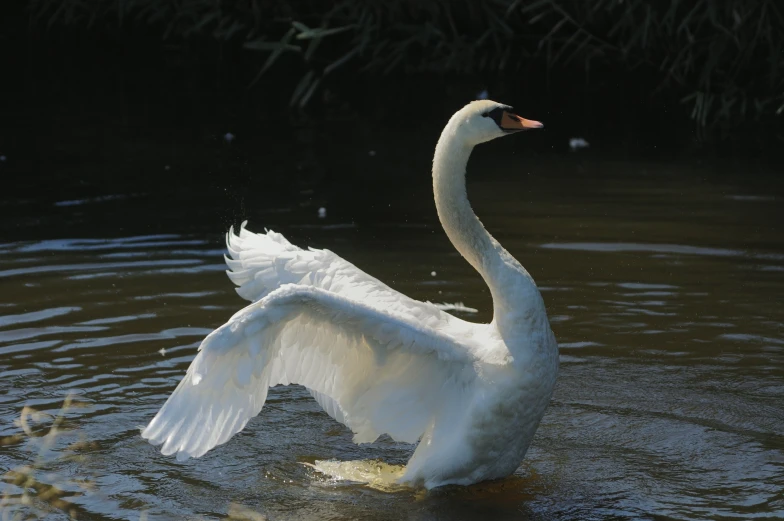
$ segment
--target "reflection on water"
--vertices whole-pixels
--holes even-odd
[[[46,233],[46,214],[22,220],[34,239],[0,244],[0,455],[6,512],[50,509],[52,518],[126,519],[232,518],[237,519],[413,519],[417,520],[666,518],[707,519],[784,515],[784,306],[784,250],[780,183],[765,194],[732,177],[712,185],[687,172],[673,178],[666,167],[646,165],[647,175],[636,176],[639,164],[574,174],[558,164],[525,168],[533,174],[520,181],[471,178],[470,195],[485,224],[530,271],[542,289],[562,352],[562,369],[555,395],[526,460],[514,476],[501,481],[424,492],[385,487],[414,449],[385,437],[358,448],[345,428],[331,420],[301,387],[274,388],[262,413],[238,436],[199,459],[181,463],[163,456],[139,437],[139,428],[149,421],[181,378],[202,338],[243,305],[223,272],[221,208],[209,207],[209,198],[183,191],[175,205],[168,199],[154,228],[135,217],[157,212],[145,193],[127,197],[75,197],[50,208],[80,208],[74,222],[96,222],[96,232],[85,239]],[[400,201],[380,191],[376,205],[406,208],[398,214],[334,209],[322,220],[313,207],[292,206],[284,211],[248,210],[251,227],[271,226],[298,244],[327,247],[415,298],[480,310],[475,314],[453,310],[471,321],[492,318],[488,291],[440,233],[427,191]],[[64,411],[57,437],[42,436],[70,392],[82,405]],[[18,421],[25,405],[40,412],[28,422],[30,436]],[[26,506],[17,504],[26,493],[51,498]]]

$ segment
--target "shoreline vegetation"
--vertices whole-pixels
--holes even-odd
[[[775,0],[622,0],[508,0],[478,1],[424,0],[420,2],[345,0],[322,2],[271,0],[31,0],[27,9],[30,31],[70,33],[73,38],[87,30],[122,40],[155,39],[170,47],[217,44],[223,57],[241,56],[246,84],[252,87],[268,77],[293,74],[286,97],[292,107],[308,107],[328,89],[330,84],[359,75],[377,77],[423,74],[520,78],[535,73],[542,77],[567,77],[590,84],[633,75],[650,97],[645,102],[668,105],[678,116],[689,119],[698,140],[721,139],[742,123],[779,126],[784,112],[784,8]]]

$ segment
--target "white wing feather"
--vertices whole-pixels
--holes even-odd
[[[454,336],[471,337],[477,333],[476,324],[465,321],[446,312],[434,304],[413,299],[395,290],[329,250],[303,249],[291,244],[283,235],[271,231],[261,234],[250,232],[245,227],[248,222],[243,222],[237,235],[231,228],[225,239],[230,256],[225,257],[228,266],[227,275],[239,287],[235,290],[242,297],[252,302],[257,301],[284,284],[295,284],[315,287],[365,303],[374,308],[391,310],[398,314],[431,328],[450,331]]]
[[[200,456],[215,446],[224,443],[262,409],[269,387],[279,384],[298,383],[307,387],[330,415],[353,430],[356,443],[372,441],[385,432],[397,441],[416,442],[443,409],[446,402],[459,403],[476,377],[474,349],[451,335],[430,327],[392,309],[375,307],[313,286],[284,285],[234,315],[230,321],[207,336],[183,380],[141,435],[155,444],[163,444],[163,454],[177,453],[178,459]]]

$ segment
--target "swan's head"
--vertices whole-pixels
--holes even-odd
[[[512,107],[490,100],[477,100],[468,104],[453,116],[451,122],[455,136],[463,139],[470,145],[477,145],[505,135],[525,130],[543,128],[543,124],[537,121],[524,119],[514,113]]]

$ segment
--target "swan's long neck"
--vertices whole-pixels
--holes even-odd
[[[473,211],[467,197],[465,179],[466,167],[473,147],[461,144],[446,134],[446,129],[436,147],[433,166],[434,197],[439,218],[444,229],[452,243],[461,254],[482,276],[488,284],[492,286],[492,268],[498,261],[497,241],[489,234]]]
[[[494,323],[511,350],[516,338],[524,338],[535,330],[544,328],[550,330],[541,296],[533,280],[523,267],[490,235],[473,211],[467,197],[465,181],[466,168],[473,146],[462,140],[452,120],[444,130],[436,147],[433,166],[434,196],[439,219],[450,240],[463,257],[480,273],[491,291],[494,307]]]

